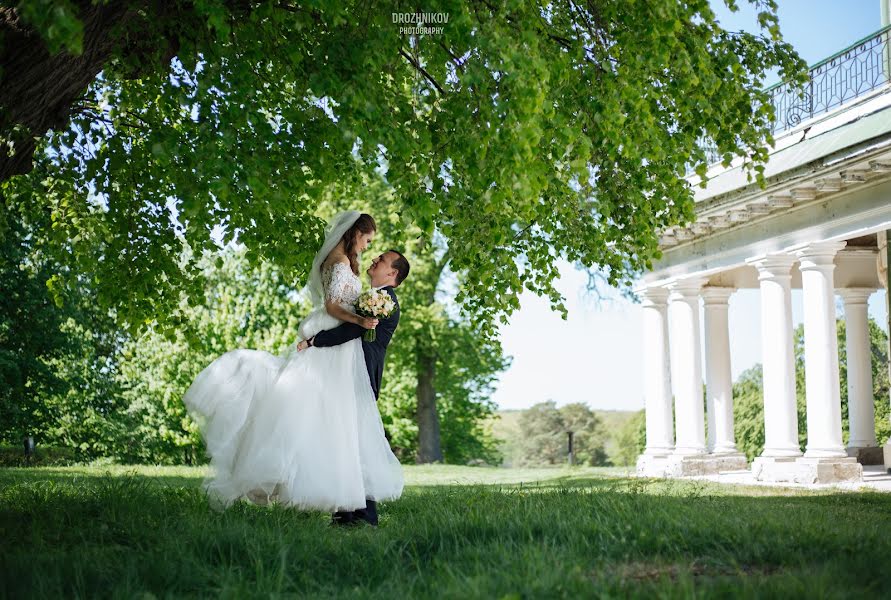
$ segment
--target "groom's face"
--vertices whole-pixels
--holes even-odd
[[[387,284],[391,285],[395,285],[395,269],[392,268],[392,262],[396,256],[393,252],[385,252],[373,259],[371,266],[367,269],[367,273],[370,277],[372,286],[377,287]]]

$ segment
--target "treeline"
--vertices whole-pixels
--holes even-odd
[[[491,422],[491,427],[499,442],[504,466],[522,467],[566,465],[568,458],[568,432],[573,432],[573,455],[575,464],[587,466],[634,466],[638,453],[639,439],[644,433],[643,425],[644,411],[595,411],[583,403],[573,403],[558,407],[552,399],[523,410],[500,411]]]

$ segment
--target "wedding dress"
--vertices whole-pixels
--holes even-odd
[[[354,339],[339,346],[310,348],[298,353],[294,348],[280,357],[259,350],[237,349],[220,356],[198,375],[184,396],[184,403],[202,431],[214,474],[204,485],[215,506],[226,506],[241,498],[263,503],[271,499],[303,510],[348,511],[366,507],[366,498],[378,501],[399,498],[404,487],[401,466],[389,447],[368,374],[360,339]],[[325,297],[353,311],[361,289],[361,281],[347,264],[335,263],[321,271],[316,260]],[[321,304],[301,324],[298,332],[303,340],[320,331],[335,327],[342,322],[328,314]]]

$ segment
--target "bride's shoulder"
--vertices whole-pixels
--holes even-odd
[[[336,265],[341,264],[349,266],[350,263],[349,259],[345,254],[332,252],[332,253],[328,255],[322,264],[322,268],[325,269]]]
[[[347,270],[351,271],[349,258],[343,254],[336,255],[332,253],[323,263],[321,266],[321,270],[323,273],[327,271],[333,272],[337,270],[345,268]]]

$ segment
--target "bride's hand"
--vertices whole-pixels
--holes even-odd
[[[378,319],[370,317],[359,317],[358,324],[362,327],[366,329],[375,329],[379,323]]]

